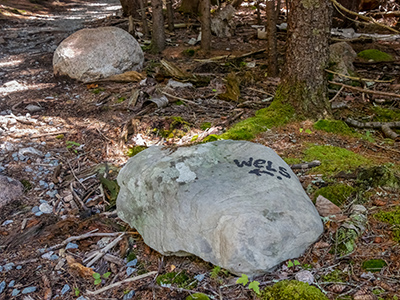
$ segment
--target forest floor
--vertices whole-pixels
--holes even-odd
[[[115,211],[116,188],[113,179],[137,146],[164,145],[187,145],[224,132],[237,122],[253,116],[257,110],[269,106],[280,78],[266,77],[266,41],[257,39],[256,16],[251,7],[242,7],[235,16],[236,33],[233,37],[215,40],[211,53],[203,53],[198,46],[191,46],[187,43],[198,36],[198,21],[176,14],[176,23],[193,24],[167,33],[168,47],[161,55],[145,54],[146,84],[105,82],[88,85],[64,78],[54,77],[52,70],[52,55],[58,44],[70,34],[82,27],[117,26],[127,30],[128,21],[118,15],[119,2],[114,0],[50,2],[36,3],[20,0],[0,1],[0,174],[14,178],[24,183],[25,191],[22,199],[8,204],[0,209],[0,300],[11,299],[75,299],[82,295],[87,299],[128,299],[135,293],[134,299],[184,299],[193,292],[202,292],[214,299],[252,299],[256,297],[254,292],[236,283],[237,277],[197,258],[164,257],[146,246],[140,236],[117,217]],[[321,165],[315,168],[294,170],[312,200],[320,193],[338,204],[342,211],[334,218],[325,218],[325,232],[318,242],[293,264],[287,261],[265,276],[256,278],[261,288],[272,285],[277,280],[292,279],[304,269],[311,272],[318,287],[331,299],[397,299],[400,295],[399,210],[386,216],[381,212],[392,211],[398,204],[400,141],[386,138],[379,128],[351,128],[342,123],[316,123],[306,120],[268,129],[251,140],[272,148],[290,164],[319,160]],[[345,88],[339,92],[331,85],[335,119],[382,122],[400,121],[399,99],[396,95],[400,89],[399,39],[387,41],[369,39],[350,43],[356,51],[374,48],[387,52],[394,57],[394,61],[374,63],[357,60],[356,64],[358,76],[371,80],[350,80],[347,84],[395,94],[387,96],[365,93]],[[170,80],[160,64],[162,57],[186,72],[210,78],[210,82],[193,87],[178,88],[166,86]],[[169,286],[158,286],[153,275],[133,282],[122,284],[96,295],[89,293],[131,276],[146,274],[152,271],[162,274],[174,272],[178,279]],[[89,255],[110,243],[124,231],[127,232],[105,256],[93,264],[96,273],[105,274],[100,284],[94,284],[93,271],[85,266]],[[240,101],[224,101],[218,96],[226,91],[226,77],[230,72],[240,79]],[[155,96],[156,88],[168,97],[168,105],[158,108],[148,95]],[[283,63],[285,32],[279,32],[280,63]],[[79,201],[86,201],[90,213],[78,209]],[[45,203],[52,210],[44,214],[38,207]],[[354,212],[354,204],[364,205],[366,211]],[[146,39],[138,39],[146,46]],[[127,258],[133,262],[127,267]],[[365,216],[368,224],[361,222]],[[382,218],[393,223],[383,223]]]

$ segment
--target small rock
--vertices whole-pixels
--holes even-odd
[[[172,89],[181,88],[189,88],[193,87],[193,84],[191,83],[184,83],[176,81],[172,79],[171,78],[168,82],[167,87],[174,88]]]
[[[65,284],[62,289],[61,291],[61,295],[63,295],[67,293],[67,292],[71,290],[70,286],[67,284]]]
[[[23,148],[19,149],[18,154],[18,156],[23,156],[31,154],[39,156],[43,156],[43,153],[39,150],[36,149],[32,147],[26,147],[28,148]]]
[[[19,265],[15,268],[18,270],[22,269],[22,267],[23,266]]]
[[[65,249],[67,250],[70,249],[78,249],[78,245],[74,243],[71,242],[67,244]]]
[[[0,266],[0,272],[3,272],[3,266]]]
[[[4,267],[4,271],[7,272],[11,270],[12,270],[13,266],[14,268],[14,263],[7,263],[9,264],[5,264]]]
[[[30,293],[35,292],[37,288],[33,286],[31,287],[27,287],[22,290],[22,294],[26,294]]]
[[[0,284],[0,294],[3,292],[6,286],[6,282],[4,281],[3,280]]]
[[[136,258],[132,260],[133,261],[128,262],[126,266],[129,267],[133,267],[137,265],[137,261],[138,261]]]
[[[0,208],[10,202],[14,201],[18,199],[23,195],[24,187],[20,182],[12,178],[5,176],[0,175]]]
[[[37,112],[43,110],[43,108],[39,106],[30,104],[31,105],[29,105],[24,108],[30,112]]]
[[[137,269],[136,268],[128,267],[126,271],[127,275],[128,276],[129,276],[134,273]]]
[[[3,222],[2,225],[2,226],[6,226],[14,222],[12,221],[14,220],[7,220]]]
[[[195,279],[200,282],[203,280],[204,280],[205,276],[205,274],[197,274],[199,275],[195,275],[194,278]]]
[[[81,296],[76,299],[77,300],[89,300],[83,296]]]
[[[326,216],[341,214],[342,212],[342,210],[328,199],[324,197],[321,195],[319,195],[316,200],[316,202],[315,206],[319,214],[323,217],[328,217]]]
[[[191,38],[188,42],[188,44],[192,46],[196,45],[198,41],[197,40],[196,38]]]
[[[14,287],[15,283],[15,280],[11,280],[9,284],[8,285],[9,288]]]
[[[39,207],[39,209],[42,213],[49,214],[53,212],[53,207],[47,203],[42,203]]]
[[[296,280],[307,283],[311,285],[314,281],[314,277],[312,273],[311,272],[306,270],[303,270],[296,273],[295,278]]]
[[[124,295],[123,300],[127,300],[133,298],[134,294],[135,296],[135,292],[136,291],[132,290],[130,292]]]
[[[13,289],[12,294],[11,295],[15,297],[16,296],[20,293],[20,290],[16,289]]]
[[[39,212],[40,211],[39,206],[34,206],[31,210],[32,214],[33,212],[34,214]]]

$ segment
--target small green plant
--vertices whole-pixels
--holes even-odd
[[[300,266],[301,265],[299,261],[298,260],[294,260],[293,263],[290,259],[287,263],[287,267],[290,268],[297,266]]]
[[[101,276],[99,273],[95,273],[92,275],[95,280],[94,279],[94,284],[97,285],[99,285],[102,281],[102,276],[105,279],[107,279],[111,274],[111,272],[106,272],[108,273],[105,273]]]
[[[127,156],[132,157],[139,153],[140,152],[146,149],[148,147],[142,146],[136,146],[129,148],[126,153]]]
[[[80,292],[79,288],[75,287],[74,288],[74,293],[77,298],[80,294]]]
[[[260,291],[259,284],[261,284],[257,281],[251,281],[249,284],[249,280],[247,275],[243,274],[242,275],[241,277],[237,279],[236,283],[239,284],[243,284],[243,286],[246,286],[248,283],[248,289],[252,290],[254,292],[258,295],[260,295]]]
[[[104,88],[94,88],[96,89],[92,89],[91,92],[94,94],[99,94],[99,93],[104,91]]]
[[[205,122],[201,124],[200,127],[202,130],[206,130],[210,128],[211,128],[211,123],[209,122]]]
[[[124,97],[119,97],[116,102],[119,103],[121,103],[125,101],[127,99]]]
[[[226,270],[225,270],[218,266],[214,266],[214,267],[210,273],[210,277],[216,279],[214,278],[218,278],[220,275],[224,275],[226,276],[230,273]]]
[[[72,150],[73,152],[78,153],[77,149],[75,149],[79,147],[82,145],[78,143],[73,141],[66,141],[66,148]]]

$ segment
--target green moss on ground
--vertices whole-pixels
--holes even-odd
[[[377,213],[373,215],[374,218],[382,222],[384,222],[394,226],[392,230],[392,234],[393,240],[400,243],[400,208],[398,207],[394,209],[394,210],[386,212],[382,211]]]
[[[332,175],[336,173],[341,171],[350,172],[354,170],[360,166],[371,166],[371,161],[363,156],[343,148],[327,145],[320,146],[318,145],[313,145],[304,151],[304,155],[303,160],[308,161],[319,160],[321,163],[321,165],[312,169],[312,172],[322,173],[325,175]]]
[[[321,277],[321,280],[325,282],[345,282],[346,278],[347,278],[347,274],[340,270],[336,269],[330,273]]]
[[[287,124],[291,120],[292,120],[295,114],[294,108],[288,104],[284,104],[277,100],[274,100],[271,105],[267,108],[262,109],[257,111],[254,117],[249,118],[242,121],[236,124],[226,132],[219,137],[222,139],[245,140],[249,140],[254,139],[256,135],[269,129],[275,126],[281,126]]]
[[[211,123],[209,122],[205,122],[201,124],[200,127],[202,130],[206,130],[210,128],[211,128]]]
[[[146,149],[148,147],[142,146],[136,146],[129,148],[126,153],[127,156],[132,157],[139,153],[140,152]]]
[[[338,206],[341,206],[347,200],[349,196],[355,192],[356,192],[356,189],[352,187],[345,184],[335,184],[330,186],[324,187],[316,191],[314,195],[314,201],[320,195],[321,195],[329,200],[333,203]]]
[[[400,110],[398,109],[391,109],[379,107],[377,106],[378,107],[373,107],[373,110],[375,114],[373,121],[384,122],[400,121]]]
[[[392,61],[393,59],[393,57],[389,54],[376,49],[368,49],[358,53],[358,57],[368,60],[372,60],[377,62],[384,61]]]
[[[306,283],[294,280],[285,280],[277,283],[270,287],[268,287],[262,292],[261,299],[266,300],[325,300],[329,300],[317,287],[311,286]]]
[[[367,271],[374,272],[379,272],[383,267],[387,266],[387,264],[384,260],[380,259],[373,259],[365,261],[362,264],[362,268]]]
[[[157,284],[162,285],[170,285],[174,284],[178,286],[179,288],[190,289],[195,288],[197,285],[197,281],[189,278],[185,271],[183,271],[178,273],[174,272],[170,272],[162,275],[159,275],[156,280]]]
[[[210,298],[206,295],[202,293],[197,293],[193,294],[185,298],[185,300],[210,300]]]
[[[339,120],[329,120],[323,119],[318,121],[312,126],[316,129],[325,131],[329,133],[333,133],[343,135],[348,135],[353,136],[357,133],[344,122]]]

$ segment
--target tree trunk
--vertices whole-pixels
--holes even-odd
[[[277,91],[276,100],[286,103],[291,103],[298,115],[314,119],[317,118],[323,118],[331,113],[330,107],[327,96],[327,79],[324,71],[327,66],[329,57],[329,44],[331,17],[331,8],[329,0],[291,0],[288,21],[288,34],[286,54],[286,62],[283,72],[282,81]]]
[[[188,14],[198,15],[199,10],[199,6],[200,0],[182,0],[182,2],[179,8],[179,11],[183,13]]]
[[[277,47],[276,24],[276,18],[275,5],[274,0],[268,0],[266,8],[267,16],[267,24],[266,28],[267,34],[268,56],[268,76],[272,77],[276,77],[279,72],[277,56]]]
[[[131,16],[135,18],[136,18],[140,17],[139,12],[140,5],[138,0],[120,0],[121,6],[122,6],[123,16],[127,17]]]
[[[152,30],[152,52],[155,53],[159,53],[165,49],[165,39],[164,20],[162,8],[162,0],[151,0],[152,6],[153,23]]]
[[[201,48],[205,51],[209,51],[211,48],[211,25],[210,4],[210,0],[200,0],[200,10],[201,32]]]
[[[142,21],[142,26],[144,37],[146,37],[146,39],[149,35],[149,30],[147,20],[146,11],[148,4],[147,0],[143,0],[139,0],[140,12],[141,17]],[[144,1],[145,1],[145,4],[147,5],[144,5]]]
[[[172,0],[168,0],[166,1],[167,13],[168,25],[168,29],[170,32],[174,31],[174,8],[173,10]]]

